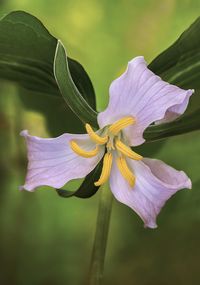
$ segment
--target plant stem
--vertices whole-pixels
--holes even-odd
[[[89,278],[89,285],[100,285],[102,280],[103,274],[104,264],[106,249],[108,235],[111,212],[113,196],[107,184],[105,184],[100,190],[101,192],[99,206],[96,226],[96,230],[91,259],[90,273]]]

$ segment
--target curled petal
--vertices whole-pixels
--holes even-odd
[[[145,227],[153,228],[157,228],[156,222],[156,218],[162,208],[167,200],[179,190],[185,188],[191,189],[191,181],[183,171],[178,171],[159,160],[145,158],[141,161],[128,160],[129,166],[132,170],[136,178],[135,186],[132,189],[130,185],[120,174],[116,164],[114,164],[111,172],[110,183],[111,190],[116,198],[116,199],[125,204],[134,210],[141,218],[144,222]]]
[[[49,138],[45,139],[34,136],[30,136],[27,131],[22,131],[21,135],[25,137],[27,145],[28,153],[28,169],[25,184],[20,187],[20,191],[24,189],[28,191],[32,191],[36,188],[40,186],[50,186],[56,188],[60,188],[64,186],[69,180],[75,179],[82,178],[92,171],[101,159],[104,153],[104,148],[102,147],[99,148],[99,153],[94,157],[90,158],[86,158],[79,156],[71,149],[70,145],[70,141],[75,140],[83,148],[87,151],[95,148],[95,144],[89,139],[88,135],[80,135],[64,134],[56,138]]]
[[[189,101],[190,97],[194,91],[192,89],[191,91],[193,92],[188,92],[186,96],[184,101],[180,104],[175,105],[169,108],[166,112],[164,118],[155,122],[157,124],[159,124],[169,122],[174,120],[184,113],[187,108]]]
[[[136,122],[132,125],[126,128],[125,131],[126,135],[129,140],[130,145],[134,146],[142,144],[144,142],[143,133],[146,128],[152,123],[158,121],[162,122],[162,120],[167,121],[172,120],[184,112],[188,104],[189,98],[195,90],[184,90],[168,83],[164,81],[158,76],[148,69],[144,58],[140,56],[135,58],[131,61],[128,64],[127,70],[119,78],[112,82],[110,89],[110,100],[107,109],[98,115],[98,122],[101,128],[114,122],[124,117],[129,116],[136,118]]]

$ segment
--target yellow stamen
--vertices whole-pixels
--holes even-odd
[[[94,183],[95,186],[99,186],[105,183],[108,179],[109,178],[111,169],[112,163],[113,158],[111,153],[106,153],[103,160],[103,166],[102,171],[100,177],[98,181]]]
[[[99,151],[99,150],[98,146],[94,147],[96,148],[90,151],[86,151],[79,147],[77,143],[76,142],[72,140],[71,142],[70,140],[70,145],[72,150],[77,154],[80,156],[87,158],[93,157],[97,155]]]
[[[88,134],[92,140],[96,143],[101,145],[105,144],[108,140],[108,136],[102,137],[98,135],[93,131],[92,127],[88,124],[86,124],[85,127]]]
[[[125,117],[119,120],[114,123],[109,127],[109,131],[114,135],[117,135],[123,128],[128,127],[128,126],[133,124],[136,121],[135,118],[134,118],[130,116],[126,117]]]
[[[131,187],[134,187],[135,183],[135,177],[134,175],[129,168],[124,157],[117,157],[117,165],[122,175],[128,182]]]
[[[115,145],[117,149],[118,150],[126,156],[127,156],[132,159],[137,160],[141,160],[143,157],[135,152],[130,149],[132,148],[130,148],[124,144],[119,140],[117,140]]]

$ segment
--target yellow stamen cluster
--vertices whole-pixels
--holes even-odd
[[[121,136],[121,131],[125,128],[136,122],[135,118],[131,117],[124,117],[114,123],[103,131],[104,135],[98,135],[92,128],[89,124],[86,124],[85,128],[91,140],[96,143],[95,149],[88,151],[81,148],[73,139],[70,143],[70,145],[73,151],[80,156],[84,157],[89,158],[96,156],[99,152],[99,145],[105,145],[107,150],[106,154],[104,155],[102,171],[99,180],[95,182],[95,186],[99,186],[105,183],[109,178],[112,166],[113,158],[113,152],[116,151],[117,155],[116,162],[119,170],[122,175],[128,182],[131,187],[134,187],[135,181],[135,176],[129,168],[126,161],[126,157],[135,160],[141,160],[142,156],[131,150],[131,148],[125,144],[120,140]]]

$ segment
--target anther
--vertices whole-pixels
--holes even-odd
[[[108,139],[108,136],[100,137],[102,136],[97,135],[89,124],[86,124],[85,127],[87,132],[91,139],[92,140],[96,143],[102,145],[106,143],[107,143]]]
[[[121,130],[129,126],[130,125],[134,124],[136,121],[134,117],[128,116],[126,117],[125,117],[119,120],[112,124],[109,128],[109,130],[113,135],[117,135]]]
[[[95,186],[99,186],[105,183],[108,179],[110,175],[112,164],[113,157],[111,153],[106,153],[103,160],[103,166],[102,171],[100,177],[98,181],[94,183]]]
[[[131,187],[134,187],[135,183],[135,176],[131,171],[128,166],[124,157],[117,157],[117,161],[116,159],[117,165],[122,175],[128,182]]]
[[[72,140],[71,142],[70,140],[70,145],[72,150],[77,154],[80,156],[87,158],[93,157],[97,155],[99,151],[99,150],[98,146],[94,147],[96,148],[90,151],[86,151],[81,148],[80,147],[76,142]]]
[[[117,140],[115,144],[115,145],[117,149],[118,150],[123,154],[128,157],[134,160],[141,160],[143,157],[132,150],[131,149],[131,148],[122,143],[120,140]]]

